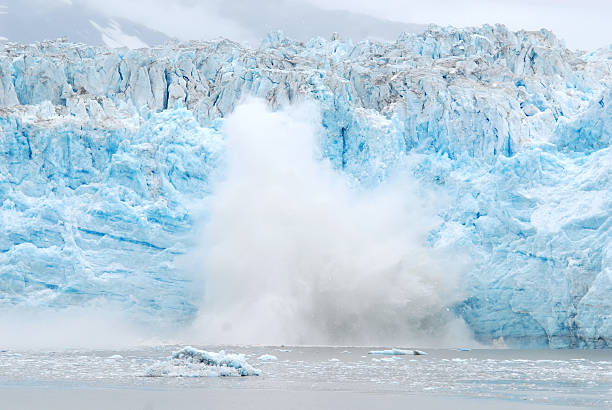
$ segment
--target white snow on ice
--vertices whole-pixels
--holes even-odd
[[[264,361],[276,361],[277,359],[277,357],[273,355],[269,354],[265,354],[258,357],[257,360]]]

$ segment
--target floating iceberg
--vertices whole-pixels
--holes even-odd
[[[257,358],[257,360],[262,361],[275,361],[279,359],[275,356],[270,354],[263,354]]]
[[[416,350],[406,350],[394,348],[393,349],[369,351],[368,354],[377,355],[393,355],[391,356],[400,355],[426,355],[427,353],[422,351]]]
[[[168,362],[162,362],[155,365],[147,370],[146,375],[152,377],[161,377],[165,376],[176,377],[206,377],[229,376],[247,376],[260,375],[260,371],[248,364],[243,354],[227,354],[224,350],[217,353],[201,350],[188,346],[174,353]]]

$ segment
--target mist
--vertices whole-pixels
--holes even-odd
[[[204,301],[195,324],[195,339],[202,343],[261,344],[324,344],[365,345],[403,343],[437,345],[469,340],[468,332],[461,321],[452,315],[447,308],[461,299],[457,281],[465,265],[462,258],[446,249],[428,247],[426,238],[430,231],[440,224],[431,195],[424,195],[413,178],[405,174],[397,175],[374,189],[365,189],[355,185],[350,178],[333,169],[318,151],[318,138],[321,134],[319,114],[314,106],[302,105],[279,112],[270,112],[262,101],[251,100],[240,106],[226,119],[224,131],[228,139],[227,170],[207,201],[207,219],[197,251],[192,254],[205,287]]]
[[[96,306],[92,304],[85,306],[73,306],[60,309],[54,309],[22,306],[11,308],[4,308],[0,314],[0,331],[1,337],[0,348],[19,349],[51,349],[58,350],[83,348],[88,349],[112,349],[172,342],[169,334],[164,334],[162,339],[161,332],[151,326],[140,323],[132,316],[128,315],[118,306]]]

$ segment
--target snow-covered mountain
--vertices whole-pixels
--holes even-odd
[[[304,44],[273,32],[259,48],[249,48],[224,39],[132,51],[82,46],[66,42],[47,42],[30,45],[0,44],[0,302],[4,306],[64,307],[104,301],[151,320],[188,322],[196,316],[201,291],[175,260],[194,248],[195,205],[212,194],[215,179],[223,176],[226,145],[225,120],[248,94],[261,98],[275,110],[302,101],[313,101],[320,112],[320,153],[338,173],[351,177],[356,189],[367,191],[406,171],[418,181],[419,189],[445,199],[436,210],[440,222],[423,240],[433,249],[449,249],[469,257],[471,264],[461,271],[460,298],[441,304],[463,318],[479,341],[501,339],[512,345],[564,347],[610,347],[612,332],[612,48],[581,55],[567,49],[549,32],[511,32],[501,25],[471,29],[431,27],[422,34],[406,34],[391,42],[312,39]],[[390,261],[381,278],[388,278],[407,261]],[[422,317],[431,321],[439,312],[432,311]]]
[[[82,5],[59,1],[42,2],[34,0],[1,0],[0,5],[0,36],[7,41],[25,43],[62,38],[66,38],[74,42],[100,46],[138,48],[161,44],[169,40],[169,37],[160,32],[122,18],[108,16]]]
[[[358,41],[366,38],[395,39],[401,32],[422,32],[425,25],[397,23],[347,11],[323,10],[301,0],[274,0],[263,2],[255,9],[249,0],[229,0],[221,3],[215,0],[205,0],[198,2],[181,2],[167,3],[156,1],[149,2],[140,0],[129,3],[112,1],[102,3],[86,0],[0,0],[0,40],[23,43],[64,38],[74,42],[97,46],[139,48],[164,44],[171,39],[188,40],[206,40],[225,36],[237,41],[259,44],[271,30],[281,30],[294,39],[305,41],[316,36],[329,37],[335,32]]]

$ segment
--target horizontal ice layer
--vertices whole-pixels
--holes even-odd
[[[205,194],[222,142],[215,128],[201,128],[188,110],[173,110],[158,114],[142,127],[110,128],[100,129],[63,121],[50,127],[25,122],[18,117],[0,118],[0,158],[0,218],[3,228],[0,237],[0,299],[3,303],[61,307],[101,298],[105,301],[127,303],[134,309],[151,312],[162,310],[165,318],[185,319],[194,309],[185,278],[178,276],[172,263],[175,256],[184,252],[193,220],[189,206]]]
[[[248,49],[226,40],[136,51],[103,49],[59,42],[0,45],[0,242],[0,301],[5,305],[67,306],[93,300],[110,300],[156,320],[191,320],[197,306],[197,286],[177,268],[176,257],[188,250],[195,216],[194,205],[211,190],[210,182],[223,159],[224,139],[219,126],[245,96],[263,97],[273,109],[304,100],[315,100],[322,111],[322,152],[334,165],[367,186],[377,183],[398,168],[409,168],[423,183],[451,197],[450,206],[439,213],[445,224],[430,236],[431,245],[450,244],[470,254],[475,263],[463,280],[465,301],[454,308],[482,341],[503,338],[507,343],[536,346],[609,346],[612,335],[612,215],[610,130],[612,125],[611,49],[580,55],[565,48],[549,31],[511,33],[502,26],[485,26],[475,29],[431,28],[421,35],[405,35],[390,43],[314,39],[305,44],[272,33],[259,49]]]

